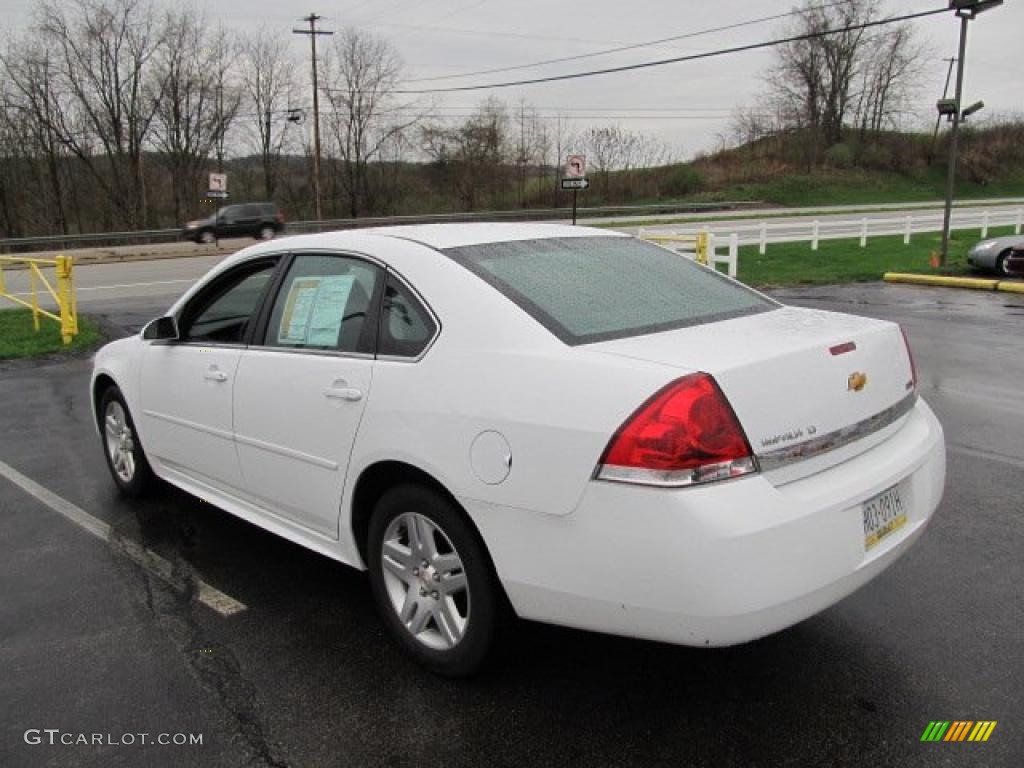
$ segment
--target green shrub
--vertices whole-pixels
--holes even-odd
[[[703,175],[695,166],[688,164],[677,164],[668,169],[659,189],[661,196],[668,197],[681,197],[701,189],[704,185]]]
[[[826,164],[832,167],[844,169],[852,167],[854,163],[854,151],[850,144],[842,142],[829,147],[824,154]]]

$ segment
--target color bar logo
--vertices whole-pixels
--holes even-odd
[[[923,742],[936,742],[940,741],[955,742],[967,741],[976,742],[988,741],[998,721],[930,721],[920,739]]]

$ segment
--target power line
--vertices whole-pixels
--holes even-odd
[[[476,85],[412,90],[408,89],[397,89],[391,92],[397,94],[414,95],[485,90],[568,80],[649,68],[766,48],[784,44],[823,37],[844,32],[870,28],[947,12],[947,8],[942,8],[893,17],[832,29],[781,38],[774,40],[647,62],[567,74],[513,81]]]
[[[850,0],[838,0],[834,2],[779,14],[772,15],[712,28],[672,36],[645,42],[630,44],[594,52],[544,60],[526,64],[466,72],[457,74],[409,79],[404,82],[411,83],[464,78],[474,76],[520,70],[547,65],[603,56],[635,49],[658,46],[663,44],[754,25],[812,11],[821,10],[847,4]]]

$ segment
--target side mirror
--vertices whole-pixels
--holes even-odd
[[[175,318],[170,316],[165,316],[152,321],[144,328],[142,336],[144,340],[177,340],[179,336],[178,326]]]

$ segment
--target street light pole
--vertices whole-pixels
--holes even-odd
[[[948,162],[946,197],[944,211],[942,239],[940,257],[940,266],[946,266],[948,255],[952,203],[955,189],[956,167],[959,126],[961,119],[960,111],[961,107],[967,31],[969,19],[968,15],[962,15],[961,22],[955,96],[956,110],[952,116],[950,143]]]
[[[944,212],[941,250],[939,260],[940,266],[946,266],[948,255],[952,203],[955,186],[956,162],[959,124],[967,115],[982,107],[981,101],[967,110],[962,109],[963,82],[968,22],[976,18],[978,14],[1003,4],[1003,0],[949,0],[949,7],[961,21],[955,98],[952,104],[948,104],[945,99],[938,103],[940,117],[944,114],[948,115],[951,122],[951,130],[948,165],[946,198]]]
[[[333,31],[317,30],[316,25],[323,17],[311,12],[307,17],[302,18],[309,24],[309,29],[293,29],[293,33],[298,34],[309,35],[311,43],[312,75],[314,126],[313,186],[315,202],[315,216],[318,221],[322,219],[320,184],[320,162],[321,150],[320,145],[318,87],[318,74],[316,48],[316,39],[318,35],[333,35]]]

